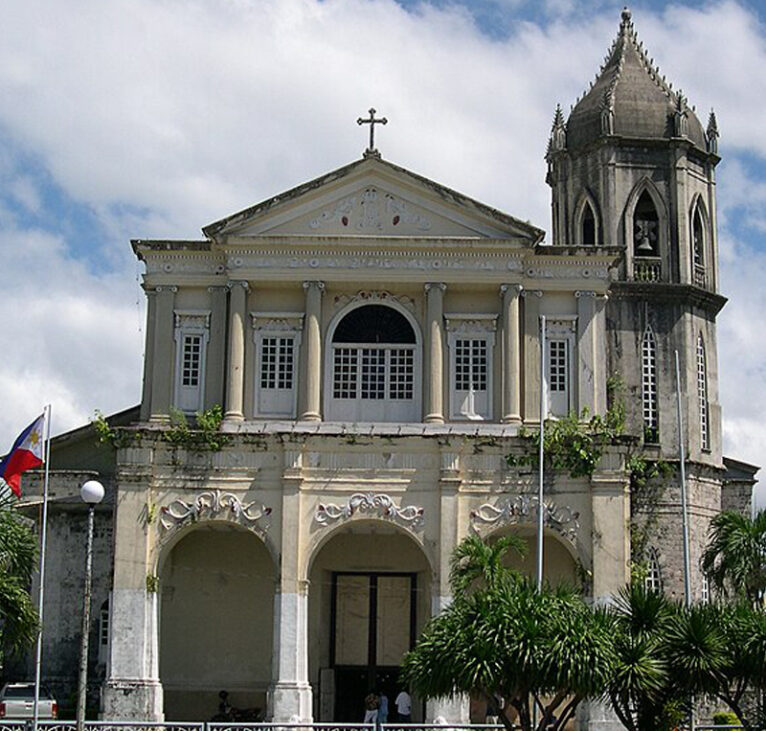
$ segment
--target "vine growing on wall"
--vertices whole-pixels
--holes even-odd
[[[219,405],[215,405],[211,408],[196,412],[193,423],[191,425],[185,413],[175,408],[170,408],[170,427],[161,433],[161,438],[172,445],[186,448],[191,451],[220,451],[230,440],[229,436],[222,433],[220,429],[223,418],[223,408]],[[112,427],[102,413],[97,409],[91,422],[96,432],[99,443],[108,445],[116,449],[132,445],[139,436],[137,432],[129,429]]]

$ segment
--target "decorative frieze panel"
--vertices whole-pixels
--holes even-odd
[[[424,507],[410,506],[401,507],[396,505],[392,498],[387,495],[369,492],[367,493],[353,493],[345,505],[325,503],[320,503],[316,510],[315,519],[318,524],[326,526],[339,521],[347,520],[357,514],[363,514],[373,517],[384,518],[411,528],[419,528],[423,525]]]
[[[478,508],[471,511],[470,516],[471,525],[477,532],[483,527],[495,527],[523,523],[536,523],[538,518],[538,497],[529,495],[516,495],[502,498],[494,504],[484,503]],[[570,541],[575,543],[579,530],[579,512],[573,511],[569,506],[559,506],[552,502],[544,502],[544,524],[557,532]]]
[[[293,332],[301,332],[303,327],[303,321],[304,317],[303,313],[283,312],[251,312],[252,327],[255,331],[288,333]]]
[[[180,525],[205,519],[223,518],[250,527],[255,527],[258,522],[271,514],[272,509],[257,502],[244,503],[233,493],[216,490],[201,492],[191,503],[177,498],[169,505],[160,507],[160,525],[165,531]],[[262,530],[265,526],[259,526]]]

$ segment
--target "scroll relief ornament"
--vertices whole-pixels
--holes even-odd
[[[538,511],[538,498],[526,495],[518,495],[499,500],[495,505],[486,503],[471,512],[470,516],[471,522],[475,530],[488,526],[498,526],[508,524],[529,523],[537,519]],[[559,506],[553,503],[543,502],[544,510],[543,523],[574,543],[579,531],[579,513],[566,506]]]
[[[160,510],[160,523],[163,529],[167,530],[188,522],[195,522],[204,518],[224,517],[245,525],[254,526],[261,519],[271,514],[272,509],[256,502],[244,503],[233,493],[216,490],[201,492],[192,503],[177,499],[167,506],[163,506]]]
[[[388,495],[369,492],[367,493],[353,493],[345,505],[341,505],[320,503],[316,510],[315,517],[316,522],[325,526],[340,520],[346,520],[358,513],[369,514],[375,517],[385,518],[412,528],[418,528],[423,524],[424,508],[416,506],[398,507]]]

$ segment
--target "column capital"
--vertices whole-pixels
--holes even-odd
[[[520,284],[511,284],[507,283],[500,286],[499,291],[500,296],[504,296],[507,294],[512,295],[519,296],[523,295],[524,291],[524,287]]]
[[[424,290],[427,294],[432,288],[437,288],[442,292],[446,291],[447,287],[446,283],[442,282],[427,282],[424,286]]]
[[[325,289],[325,282],[317,280],[307,280],[302,283],[304,290],[308,290],[308,289],[313,287],[317,289],[322,293]]]

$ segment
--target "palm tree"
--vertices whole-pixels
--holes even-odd
[[[711,522],[709,543],[703,554],[702,568],[714,585],[726,595],[744,596],[753,604],[762,602],[766,588],[766,510],[761,510],[752,518],[734,511],[725,511],[715,516]]]
[[[15,499],[7,495],[0,495],[0,650],[5,649],[13,654],[19,652],[34,642],[38,630],[37,614],[29,594],[29,586],[34,568],[37,554],[37,542],[36,537],[30,526],[13,507]]]
[[[475,535],[467,536],[453,551],[450,562],[450,584],[454,595],[465,593],[473,586],[481,585],[490,587],[507,578],[511,570],[503,564],[503,558],[510,548],[514,550],[523,558],[528,550],[527,542],[513,533],[490,542],[486,541]]]
[[[609,682],[607,694],[612,706],[623,725],[630,731],[647,731],[662,728],[663,711],[675,698],[672,685],[672,677],[666,656],[666,635],[673,619],[674,607],[662,593],[647,589],[643,581],[636,581],[619,593],[610,612],[614,622],[613,640],[616,657],[615,667]]]

